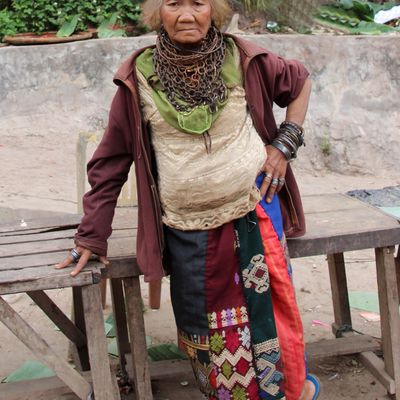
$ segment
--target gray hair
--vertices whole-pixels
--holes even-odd
[[[164,0],[146,0],[142,6],[142,21],[153,30],[158,31],[161,26],[161,22],[160,9]],[[230,16],[232,11],[227,1],[225,0],[209,0],[212,12],[212,20],[216,27],[220,29],[224,24]]]

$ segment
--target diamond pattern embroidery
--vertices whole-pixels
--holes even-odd
[[[259,254],[252,257],[252,258],[248,266],[244,269],[242,273],[244,282],[244,286],[249,289],[254,289],[255,292],[259,294],[263,293],[268,291],[269,285],[269,277],[268,270],[267,266],[264,261],[264,255]]]
[[[220,354],[224,347],[224,338],[217,332],[213,334],[210,339],[210,347],[211,351],[217,353],[215,354]]]

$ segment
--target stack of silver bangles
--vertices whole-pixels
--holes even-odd
[[[298,149],[303,145],[305,145],[304,136],[304,132],[303,128],[299,125],[293,122],[285,121],[281,123],[279,128],[277,137],[272,141],[272,146],[276,148],[282,152],[288,161],[290,161],[295,158],[296,158]]]

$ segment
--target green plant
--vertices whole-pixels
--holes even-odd
[[[2,9],[4,10],[0,10],[0,42],[4,36],[9,35],[14,35],[18,32],[24,29],[24,25],[14,18],[14,14],[13,12],[6,9]]]
[[[139,4],[142,0],[120,0],[117,2],[113,0],[86,0],[82,1],[74,0],[13,0],[11,1],[2,1],[2,4],[8,7],[1,11],[0,20],[0,39],[6,34],[11,34],[29,32],[40,34],[47,31],[59,30],[58,34],[61,36],[67,36],[72,34],[77,31],[82,31],[86,30],[88,26],[95,27],[102,25],[103,32],[106,23],[110,31],[113,31],[112,35],[123,34],[116,27],[123,28],[127,24],[136,25],[139,19],[141,10]],[[105,21],[110,21],[113,20],[112,27]]]
[[[320,144],[320,148],[324,156],[329,156],[331,153],[331,147],[330,138],[328,134],[325,134],[322,138]]]
[[[59,12],[58,4],[59,3],[45,0],[13,0],[12,5],[12,9],[16,18],[24,27],[26,32],[28,31],[38,33],[42,33],[46,31],[58,29],[59,25],[59,16],[61,12]]]
[[[348,0],[339,0],[329,5],[321,6],[318,11],[316,17],[317,21],[323,24],[332,26],[354,34],[376,34],[395,31],[399,29],[382,24],[378,24],[374,22],[374,16],[378,11],[388,9],[394,6],[396,2],[386,2],[383,4],[378,4],[370,1]]]
[[[126,34],[125,30],[121,29],[116,25],[118,14],[114,13],[111,17],[110,19],[104,19],[103,21],[98,28],[98,37],[101,38],[108,38],[115,37],[126,36]]]

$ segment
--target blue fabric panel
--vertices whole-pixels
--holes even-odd
[[[281,211],[279,201],[278,195],[276,193],[273,198],[271,203],[267,203],[264,196],[260,202],[260,204],[265,212],[269,216],[280,241],[282,239],[283,231],[283,223]],[[260,188],[261,185],[265,176],[265,173],[260,173],[256,180],[257,187]]]

